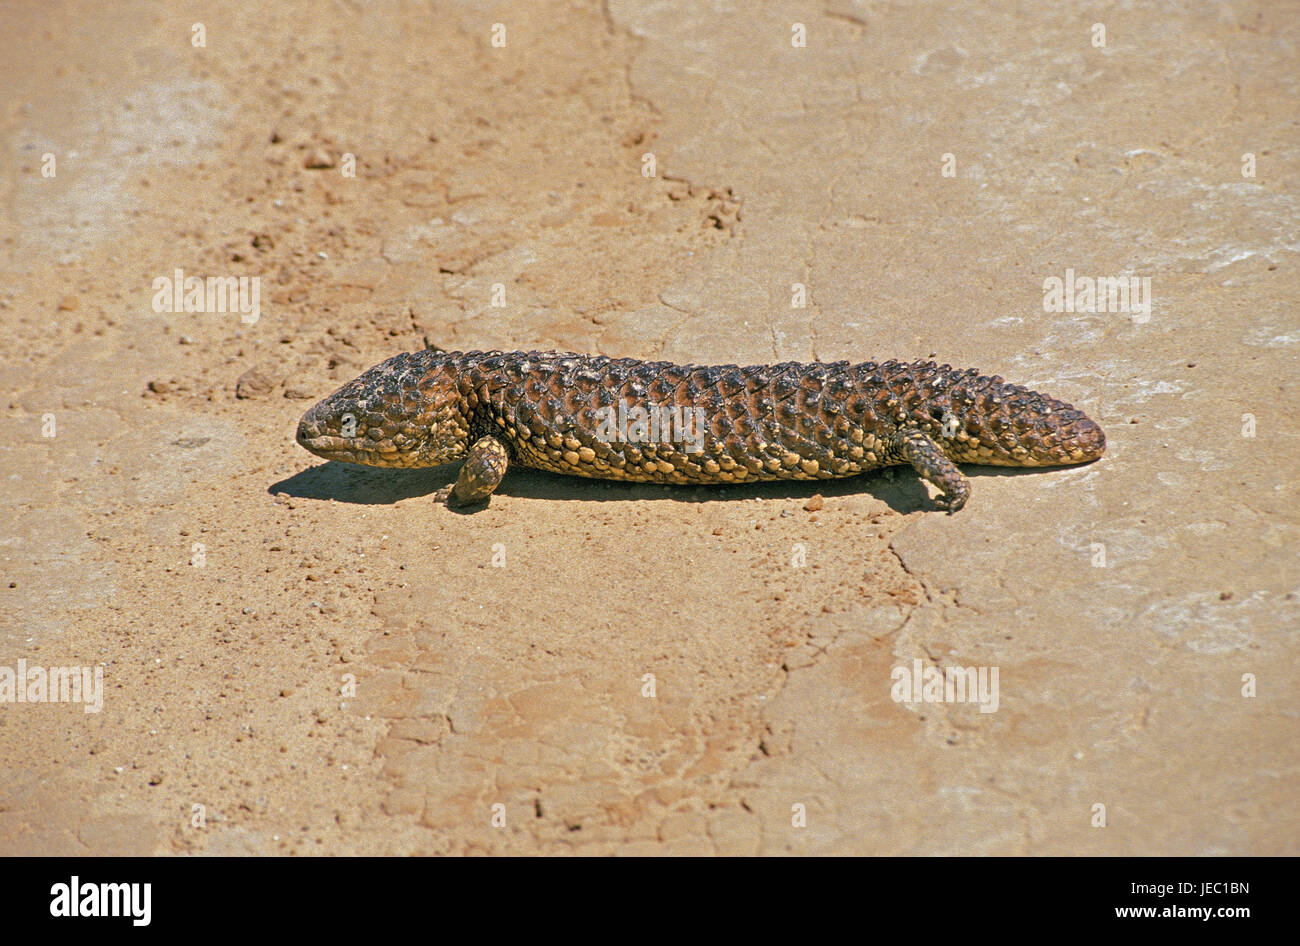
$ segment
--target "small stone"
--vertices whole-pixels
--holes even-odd
[[[274,389],[276,382],[271,378],[260,368],[252,368],[245,372],[236,382],[236,397],[240,399],[249,399],[262,397],[268,394]]]
[[[819,493],[815,493],[809,499],[802,508],[806,511],[813,512],[823,509],[824,504],[824,497]]]
[[[69,295],[62,298],[57,306],[60,311],[75,311],[79,306],[79,298],[74,295]]]
[[[317,148],[308,152],[304,160],[304,167],[308,169],[330,169],[335,167],[335,161],[328,151],[322,148]]]
[[[292,380],[285,383],[284,397],[290,399],[309,400],[314,399],[316,395],[311,388],[305,383],[301,381]]]

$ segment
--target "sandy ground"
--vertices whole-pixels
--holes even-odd
[[[127,2],[11,4],[0,11],[0,398],[0,666],[102,668],[102,711],[66,702],[0,702],[0,853],[1297,854],[1300,435],[1295,426],[1300,277],[1299,7],[1294,3],[1122,4],[1089,13],[1045,0],[937,6],[882,3],[278,3],[270,6]],[[670,491],[512,471],[486,510],[459,516],[428,499],[456,471],[379,471],[319,462],[292,441],[302,410],[372,363],[423,345],[571,350],[697,362],[925,358],[975,366],[1077,403],[1107,429],[1109,454],[1089,467],[1012,476],[974,468],[971,502],[955,517],[936,513],[910,470],[820,487],[802,484]],[[259,277],[259,315],[154,311],[154,279],[185,275]],[[894,700],[895,667],[997,669],[999,705]],[[1151,311],[1046,311],[1044,281],[1068,275],[1149,279]]]

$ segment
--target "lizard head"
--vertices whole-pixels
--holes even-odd
[[[400,354],[368,370],[309,409],[298,422],[297,442],[310,452],[322,458],[372,466],[409,468],[435,466],[465,457],[470,424],[463,411],[460,395],[442,354],[426,351]]]
[[[935,438],[949,458],[959,463],[1033,467],[1080,464],[1098,459],[1105,452],[1106,440],[1103,431],[1091,418],[1071,405],[1017,385],[1005,383],[1000,377],[981,376],[972,369],[931,388],[934,393],[928,412],[939,436]]]

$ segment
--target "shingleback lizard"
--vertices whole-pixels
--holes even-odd
[[[971,489],[956,463],[1030,467],[1081,464],[1102,456],[1106,438],[1096,423],[1071,405],[990,376],[928,362],[849,363],[699,366],[548,352],[422,352],[398,354],[362,374],[308,410],[299,423],[297,441],[322,458],[381,467],[428,467],[464,459],[457,482],[437,495],[456,505],[487,500],[511,462],[575,476],[666,484],[726,484],[779,479],[811,480],[847,477],[886,466],[908,464],[940,490],[937,506],[953,513],[964,505]]]

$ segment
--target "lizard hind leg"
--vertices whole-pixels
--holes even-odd
[[[510,452],[498,438],[489,435],[479,439],[471,447],[454,486],[440,491],[434,497],[438,499],[445,499],[448,505],[457,506],[471,505],[487,500],[503,478],[508,466]]]
[[[933,484],[941,491],[942,495],[935,500],[936,506],[951,513],[961,510],[970,494],[970,484],[954,463],[932,439],[921,430],[913,428],[901,431],[899,435],[899,452],[915,469],[919,475]]]

